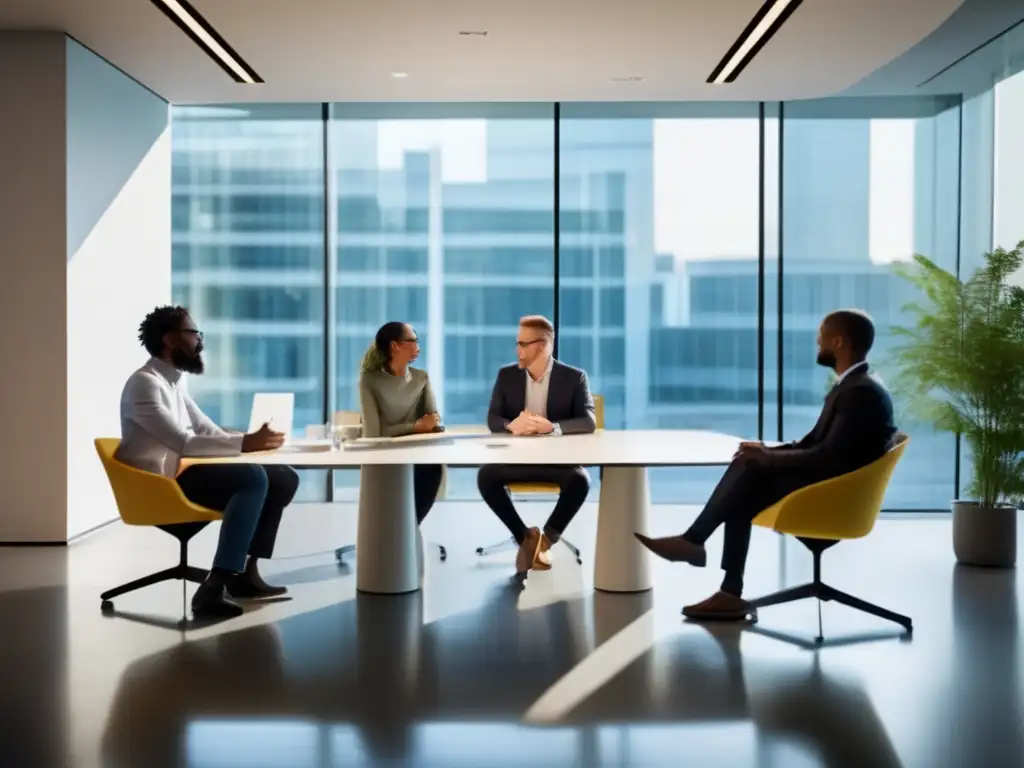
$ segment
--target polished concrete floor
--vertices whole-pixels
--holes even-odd
[[[68,548],[0,548],[0,748],[3,766],[172,766],[217,767],[421,766],[480,768],[488,766],[897,766],[1024,766],[1024,651],[1018,571],[956,567],[948,517],[883,519],[870,537],[826,552],[824,575],[835,586],[914,617],[913,639],[899,637],[899,628],[829,603],[820,612],[826,647],[814,649],[820,614],[812,603],[765,609],[754,627],[702,627],[680,621],[679,607],[714,590],[720,572],[657,564],[654,592],[635,595],[596,594],[592,588],[593,506],[585,509],[569,531],[585,551],[582,568],[562,549],[554,571],[533,575],[522,590],[510,582],[511,553],[478,558],[473,549],[503,533],[480,504],[450,503],[436,509],[426,525],[426,536],[449,547],[447,563],[431,561],[423,593],[393,597],[356,595],[352,565],[338,567],[329,550],[354,536],[354,509],[349,505],[298,505],[289,510],[276,559],[263,570],[291,590],[291,599],[254,608],[239,619],[211,626],[182,625],[181,585],[164,584],[117,600],[114,617],[100,614],[101,590],[174,563],[177,543],[160,532],[113,525]],[[800,544],[755,530],[748,580],[750,596],[808,580],[811,560]],[[676,532],[694,515],[691,508],[657,507],[651,523],[655,533]],[[206,564],[216,538],[210,528],[195,541],[193,561]],[[528,504],[523,515],[541,521],[547,505]]]

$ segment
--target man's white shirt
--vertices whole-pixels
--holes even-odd
[[[119,460],[137,468],[171,477],[176,477],[182,457],[205,457],[238,455],[241,451],[243,434],[224,431],[205,415],[190,397],[182,372],[157,357],[151,359],[129,378],[123,390],[120,403],[122,440],[116,456]]]

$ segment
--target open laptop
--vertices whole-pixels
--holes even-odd
[[[270,428],[276,431],[284,433],[286,443],[291,440],[293,432],[294,406],[295,397],[294,393],[254,393],[249,426],[249,431],[254,432],[260,429],[264,423],[269,424]]]

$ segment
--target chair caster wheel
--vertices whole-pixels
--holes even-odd
[[[479,546],[476,550],[476,554],[480,556],[484,555],[484,548]]]
[[[440,559],[442,562],[446,561],[447,557],[447,551],[445,547],[444,546],[440,546],[439,548],[440,552]]]
[[[581,558],[577,558],[576,561],[579,565],[582,565],[582,560]]]
[[[108,600],[103,600],[101,603],[101,612],[105,614],[113,613],[114,609],[114,605],[112,601]]]

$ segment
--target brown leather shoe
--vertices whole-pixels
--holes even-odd
[[[533,563],[533,568],[537,570],[550,570],[552,562],[552,556],[551,549],[553,545],[551,541],[546,535],[542,533],[540,539],[539,545],[536,551]]]
[[[519,548],[516,559],[516,569],[517,573],[524,573],[528,571],[533,567],[540,545],[542,535],[539,528],[534,527],[529,529]]]
[[[706,551],[704,547],[693,543],[680,536],[676,536],[657,538],[651,538],[639,533],[633,533],[636,538],[653,553],[664,559],[675,562],[685,562],[696,567],[704,567],[706,563]]]
[[[720,591],[700,603],[684,607],[681,612],[686,618],[701,621],[757,621],[757,611],[741,598]]]

